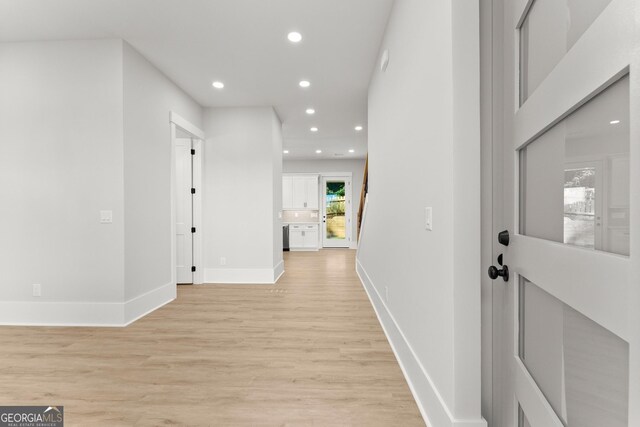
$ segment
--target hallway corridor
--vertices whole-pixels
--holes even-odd
[[[416,426],[424,424],[396,360],[354,270],[355,250],[337,250],[285,253],[286,272],[276,285],[236,285],[180,286],[176,300],[125,328],[0,327],[0,399],[3,405],[51,404],[64,405],[67,425],[110,425],[317,426]]]

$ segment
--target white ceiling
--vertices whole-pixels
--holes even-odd
[[[0,0],[0,41],[54,40],[100,38],[121,38],[126,40],[203,106],[274,106],[283,122],[285,147],[291,151],[285,158],[334,158],[335,153],[344,154],[345,158],[364,157],[366,148],[367,88],[393,0]],[[285,38],[292,29],[303,34],[303,41],[295,46]],[[210,86],[214,80],[224,81],[226,88],[217,91]],[[303,79],[311,81],[311,88],[301,89],[297,83]],[[314,117],[304,114],[307,106],[317,109]],[[360,123],[366,129],[358,133],[353,128]],[[317,133],[309,132],[311,125],[320,128]],[[315,149],[323,149],[322,155],[315,154]],[[357,153],[348,154],[350,147]]]

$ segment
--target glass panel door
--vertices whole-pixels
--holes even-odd
[[[323,247],[349,247],[350,239],[350,228],[351,224],[350,217],[350,178],[346,177],[325,177],[323,180]]]
[[[485,410],[496,427],[594,427],[640,426],[640,281],[640,233],[636,232],[640,219],[640,153],[638,149],[640,64],[637,60],[639,21],[629,12],[637,10],[635,0],[534,0],[517,2],[497,0],[491,24],[502,26],[492,33],[487,65],[491,79],[486,79],[493,90],[488,101],[491,145],[486,151],[491,173],[493,247],[485,251],[503,271],[508,267],[509,279],[494,281],[491,293],[493,334],[482,344],[491,350],[493,380],[489,392],[492,406]],[[503,230],[509,231],[508,241],[495,238]]]

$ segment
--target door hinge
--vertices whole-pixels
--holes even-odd
[[[194,149],[189,150],[191,151],[191,155],[195,155],[196,154],[196,150]]]
[[[195,188],[191,188],[191,194],[196,194],[196,189]]]
[[[191,229],[191,233],[196,233],[196,227],[192,227]]]
[[[196,267],[194,266],[192,266],[191,269],[192,272],[196,272]]]

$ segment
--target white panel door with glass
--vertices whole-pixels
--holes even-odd
[[[322,205],[323,224],[322,239],[323,247],[346,248],[350,247],[351,235],[351,176],[324,176],[322,179]]]
[[[503,253],[502,263],[510,267],[510,281],[495,281],[501,298],[493,300],[494,326],[493,383],[493,426],[619,427],[640,424],[638,393],[639,331],[630,319],[638,319],[640,302],[629,297],[638,295],[630,273],[640,254],[629,232],[638,225],[638,211],[631,208],[640,202],[640,195],[630,190],[640,188],[638,164],[629,160],[637,151],[640,124],[638,95],[632,96],[640,85],[638,63],[633,54],[638,48],[637,25],[634,16],[637,1],[629,0],[507,0],[498,2],[505,17],[502,45],[506,95],[503,102],[502,180],[499,188],[503,215],[495,231],[508,230],[511,236],[508,246],[496,243],[494,256]],[[513,58],[510,52],[517,52],[520,58]]]

